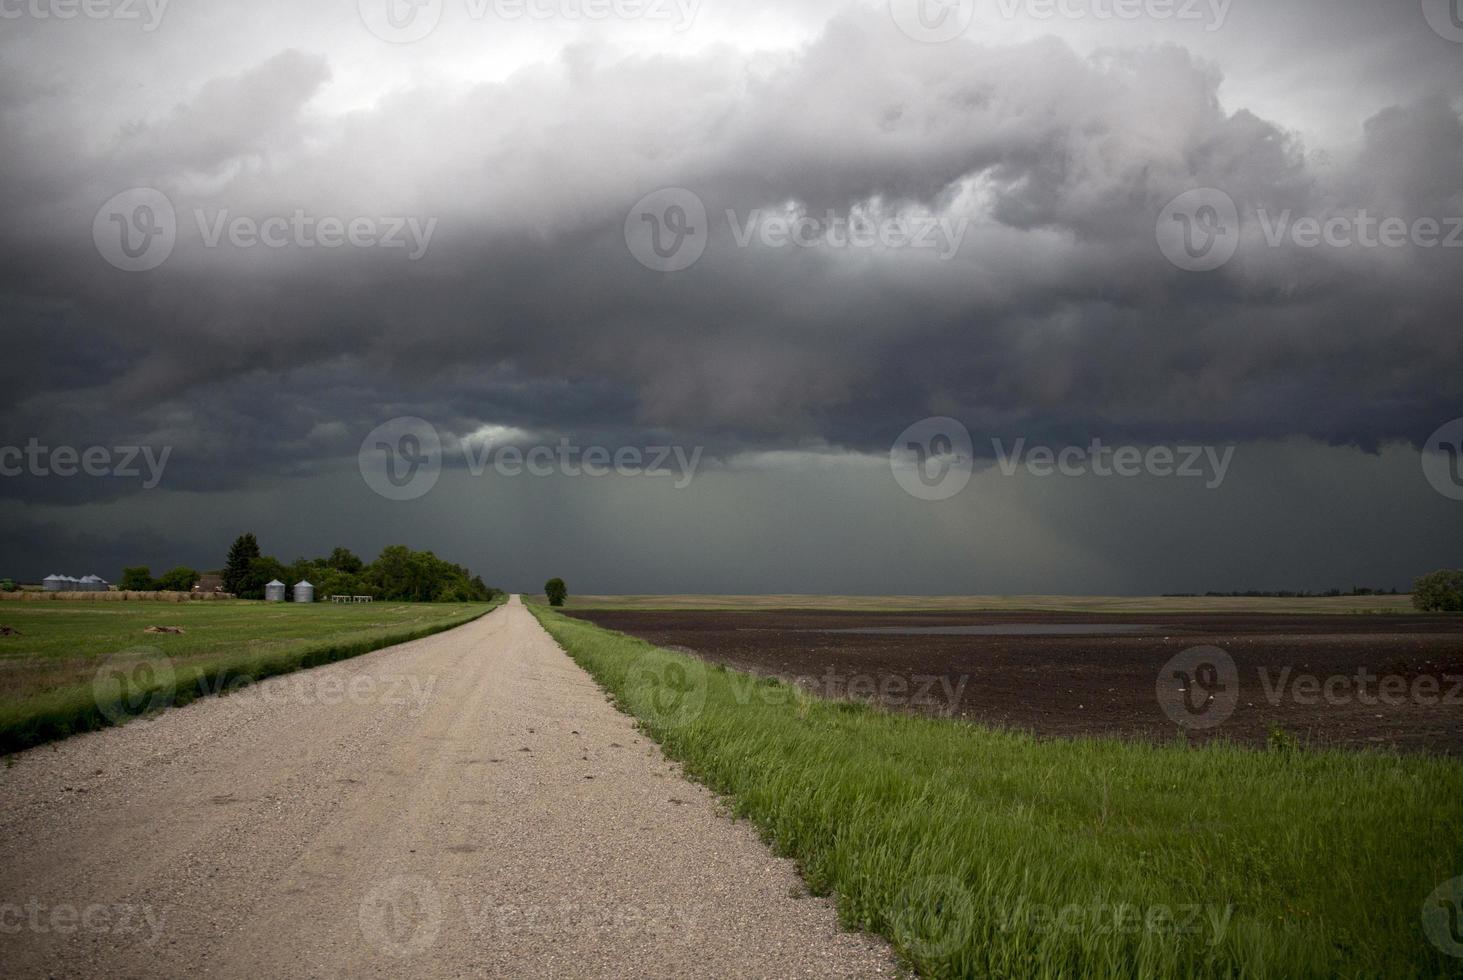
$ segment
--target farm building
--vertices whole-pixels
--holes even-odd
[[[267,583],[265,587],[265,600],[269,602],[283,602],[286,598],[286,587],[284,583],[276,579]]]
[[[216,573],[206,573],[201,575],[198,581],[191,590],[195,593],[220,593],[224,592],[222,576]]]
[[[298,603],[310,603],[314,602],[314,593],[315,587],[306,580],[302,580],[293,587],[293,600]]]
[[[46,577],[42,583],[43,590],[49,592],[104,592],[109,590],[109,584],[103,579],[95,575],[88,575],[79,579],[71,576],[54,574]]]

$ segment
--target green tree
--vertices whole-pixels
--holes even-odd
[[[158,583],[151,578],[149,566],[135,566],[123,568],[119,588],[125,591],[155,591],[158,587]]]
[[[158,579],[156,585],[159,590],[168,591],[189,592],[201,576],[196,570],[183,566],[178,566],[166,573]]]
[[[284,581],[287,586],[292,583],[286,581],[289,572],[278,560],[267,556],[252,558],[238,583],[238,589],[233,593],[240,598],[257,600],[265,598],[265,584],[276,579]]]
[[[567,597],[567,588],[563,579],[556,577],[547,581],[544,588],[544,592],[551,606],[563,606]]]
[[[1441,570],[1418,578],[1414,584],[1412,596],[1413,606],[1422,611],[1463,612],[1463,570]]]
[[[251,563],[262,556],[256,537],[250,532],[238,537],[230,547],[225,567],[222,576],[224,591],[243,597],[246,580],[249,576]]]
[[[325,563],[328,567],[349,575],[358,575],[365,569],[365,563],[360,558],[347,548],[337,547],[332,550],[329,558],[325,559]]]

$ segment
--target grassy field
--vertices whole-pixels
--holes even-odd
[[[1434,935],[1447,916],[1433,891],[1463,872],[1463,765],[1446,759],[1376,754],[1134,744],[1110,739],[1044,740],[943,720],[884,713],[862,705],[813,699],[781,681],[752,678],[536,607],[532,610],[552,634],[691,776],[723,794],[736,814],[754,821],[774,849],[796,860],[814,892],[835,891],[844,924],[885,935],[914,967],[929,977],[1355,977],[1463,975],[1463,962],[1429,943],[1422,912],[1431,909]]]
[[[1104,614],[1177,613],[1414,613],[1409,595],[1320,598],[1126,597],[1020,596],[857,596],[789,595],[573,595],[568,604],[575,609],[676,610],[792,610],[915,611],[1032,611]],[[542,603],[542,596],[524,598]]]
[[[459,625],[490,610],[491,604],[272,604],[238,601],[171,603],[93,602],[12,602],[0,606],[0,624],[19,633],[0,637],[0,751],[7,752],[77,732],[125,721],[129,717],[282,673],[343,659]],[[179,626],[183,634],[146,634],[148,626]]]

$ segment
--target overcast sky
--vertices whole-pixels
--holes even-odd
[[[552,573],[580,592],[1123,593],[1408,584],[1415,575],[1463,561],[1463,440],[1463,294],[1463,13],[1457,0],[965,0],[874,3],[628,0],[332,0],[326,3],[0,0],[0,310],[5,354],[0,416],[0,575],[117,574],[123,564],[219,566],[231,537],[247,529],[284,560],[345,544],[369,557],[390,542],[432,549],[509,589],[535,589]],[[539,446],[535,473],[513,462]]]

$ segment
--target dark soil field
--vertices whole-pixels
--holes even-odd
[[[1038,612],[680,611],[590,610],[572,615],[730,667],[796,681],[812,693],[880,702],[890,708],[939,714],[1051,736],[1103,735],[1169,740],[1182,732],[1194,742],[1217,737],[1264,745],[1275,728],[1309,746],[1384,747],[1463,755],[1463,617],[1417,615],[1133,614],[1111,615]],[[1199,646],[1217,647],[1232,659],[1233,668],[1210,652],[1171,665],[1171,658]]]

